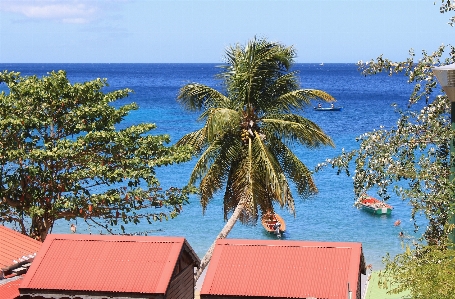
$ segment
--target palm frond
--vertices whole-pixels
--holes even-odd
[[[237,171],[237,167],[241,167],[241,163],[237,163],[233,164],[229,172],[226,184],[223,202],[224,206],[223,208],[224,214],[224,219],[226,220],[228,219],[228,215],[229,213],[234,211],[240,201],[240,194],[239,189],[235,188],[236,182],[235,180],[236,176],[234,175]]]
[[[246,183],[243,192],[244,211],[247,213],[251,213],[256,214],[256,209],[255,204],[253,201],[254,191],[254,187],[255,183],[253,173],[253,161],[254,157],[252,149],[252,140],[248,138],[248,158],[244,160],[246,162],[248,174],[244,176],[246,179]]]
[[[205,176],[214,160],[216,159],[223,145],[218,142],[212,142],[203,152],[200,156],[194,167],[189,180],[189,185],[193,185],[203,177]]]
[[[337,101],[329,94],[321,90],[311,89],[302,89],[301,92],[301,96],[303,97],[307,97],[311,99],[314,99],[323,100],[327,102],[332,102]]]
[[[269,85],[283,75],[289,68],[292,64],[296,53],[292,47],[284,47],[278,43],[269,42],[265,40],[258,40],[254,39],[244,47],[237,45],[228,49],[226,56],[229,64],[225,68],[225,72],[219,75],[224,79],[229,94],[231,98],[241,99],[244,105],[250,105],[257,106],[255,100],[260,99]]]
[[[273,139],[270,143],[270,149],[272,153],[278,160],[287,177],[289,177],[295,184],[298,192],[300,196],[307,197],[317,193],[318,191],[312,176],[311,172],[303,163],[287,146],[277,139]]]
[[[286,141],[293,142],[297,141],[302,144],[310,148],[315,148],[324,145],[334,146],[333,142],[330,137],[323,132],[322,129],[313,122],[301,116],[294,114],[274,114],[262,119],[263,126],[262,129],[263,133],[267,136],[274,136],[279,139]]]
[[[214,163],[212,163],[202,179],[199,186],[200,194],[201,194],[200,199],[201,205],[203,209],[204,213],[208,204],[213,197],[216,192],[221,189],[227,177],[225,173],[225,169],[222,163],[217,163],[219,159],[215,159]]]
[[[207,129],[205,126],[199,130],[189,133],[183,136],[176,144],[176,146],[180,146],[187,145],[191,146],[196,155],[197,154],[200,153],[203,149],[203,148],[207,146],[207,142],[206,133]]]
[[[332,96],[325,92],[320,90],[308,89],[299,89],[283,94],[276,99],[275,104],[278,109],[283,109],[280,111],[289,113],[297,109],[301,109],[305,106],[311,105],[310,104],[313,99],[323,100],[327,102],[333,102],[336,100]]]
[[[278,161],[267,145],[261,140],[260,136],[256,133],[256,137],[253,142],[254,158],[255,156],[254,165],[255,169],[254,171],[255,177],[259,180],[256,185],[255,191],[259,191],[258,189],[263,188],[262,192],[257,193],[264,193],[279,203],[281,207],[290,207],[293,213],[293,200],[291,192],[284,173]]]
[[[231,168],[235,161],[239,160],[238,156],[242,153],[240,140],[231,135],[227,135],[213,142],[201,156],[194,168],[190,178],[190,184],[195,184],[199,179],[200,181],[201,203],[204,210],[209,202],[217,191],[220,190],[225,182]]]
[[[254,191],[253,188],[253,183],[250,178],[252,177],[249,166],[251,165],[250,161],[250,155],[248,155],[249,158],[240,160],[239,163],[233,164],[227,180],[226,189],[223,202],[224,202],[224,216],[226,220],[229,213],[233,212],[240,203],[242,203],[244,208],[242,212],[239,216],[239,220],[244,224],[255,224],[257,221],[257,208],[253,200]]]
[[[281,107],[282,101],[281,103],[278,99],[281,95],[290,93],[299,88],[297,79],[294,72],[275,74],[275,78],[264,80],[255,80],[255,85],[253,85],[251,93],[250,102],[259,115],[267,114],[270,111],[283,111],[288,107]],[[294,105],[298,105],[298,97],[294,95],[295,101]]]
[[[236,131],[240,128],[241,116],[238,111],[230,109],[224,108],[214,108],[206,110],[206,114],[207,119],[205,127],[207,128],[207,140],[210,142],[215,139],[219,136],[227,132],[232,131]]]
[[[300,90],[298,81],[297,76],[298,71],[292,71],[294,72],[289,72],[281,74],[274,79],[274,80],[270,82],[270,86],[268,88],[265,93],[272,93],[276,96],[279,95],[284,94],[291,91]]]
[[[195,83],[184,85],[180,90],[177,99],[185,108],[191,111],[199,111],[207,108],[214,107],[228,107],[230,102],[228,98],[218,91],[208,86],[201,84]]]
[[[323,100],[327,102],[334,102],[336,101],[334,97],[331,96],[331,95],[324,91],[316,89],[303,89],[302,92],[302,96],[305,96],[311,99],[314,99]]]

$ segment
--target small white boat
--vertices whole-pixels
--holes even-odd
[[[342,109],[342,107],[314,107],[314,110],[317,111],[341,111]]]

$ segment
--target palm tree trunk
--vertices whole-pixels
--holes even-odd
[[[244,201],[241,201],[237,206],[232,215],[229,219],[208,250],[202,259],[200,264],[197,269],[195,276],[195,281],[197,281],[206,267],[210,261],[212,257],[216,242],[219,239],[224,239],[229,233],[231,231],[237,220],[244,207]]]

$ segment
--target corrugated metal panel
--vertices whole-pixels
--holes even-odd
[[[356,291],[360,266],[361,243],[314,242],[274,240],[240,240],[224,239],[217,242],[201,291],[201,295],[275,297],[300,298],[314,297],[319,298],[335,298],[346,299],[348,294],[347,284],[350,283],[350,288],[354,295]]]
[[[14,299],[19,298],[20,294],[18,289],[23,279],[19,278],[15,279],[3,284],[0,283],[0,298],[3,299]]]
[[[27,256],[36,254],[42,245],[42,243],[27,236],[23,235],[4,226],[0,224],[0,268],[4,268],[14,264],[14,260],[18,261],[23,256]]]
[[[173,270],[183,246],[186,242],[184,238],[172,237],[115,236],[73,235],[49,235],[25,277],[20,289],[26,292],[33,290],[57,290],[80,291],[115,292],[155,294],[164,294],[171,278]]]

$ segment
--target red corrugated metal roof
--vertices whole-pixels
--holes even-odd
[[[47,236],[43,246],[26,275],[20,289],[21,293],[40,290],[60,290],[77,291],[116,292],[155,294],[164,294],[183,246],[190,249],[190,253],[197,262],[199,260],[185,239],[181,237],[114,236],[88,235],[64,235],[52,234]]]
[[[17,278],[19,279],[12,280],[4,284],[2,284],[1,285],[2,281],[0,281],[0,298],[3,299],[14,299],[19,298],[20,294],[18,288],[20,285],[22,281],[22,277]]]
[[[321,242],[270,240],[248,240],[224,239],[218,240],[201,289],[200,295],[253,296],[299,298],[313,297],[318,298],[347,298],[349,283],[354,299],[356,294],[362,253],[361,243],[341,242]]]
[[[14,260],[18,261],[23,256],[27,256],[36,254],[42,245],[42,243],[20,233],[6,227],[0,224],[0,269],[14,264]]]

